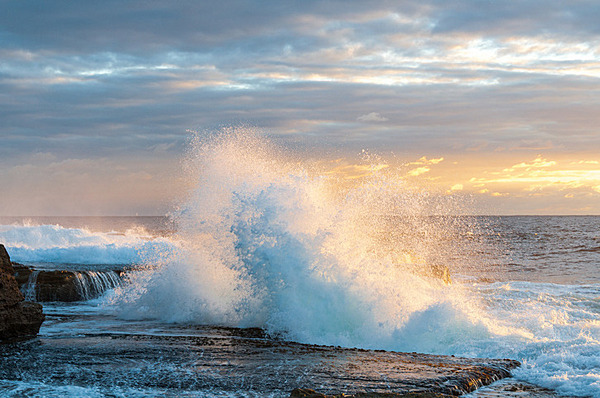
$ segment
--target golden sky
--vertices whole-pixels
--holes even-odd
[[[423,156],[412,161],[384,163],[380,158],[380,162],[353,164],[340,159],[334,161],[330,173],[351,181],[371,178],[383,170],[387,170],[406,182],[408,188],[447,195],[462,196],[466,195],[473,204],[463,209],[468,213],[483,214],[600,214],[600,158],[587,158],[575,161],[571,156],[558,156],[546,157],[541,155],[521,160],[517,157],[498,156],[483,159],[471,155],[470,157],[430,158]]]

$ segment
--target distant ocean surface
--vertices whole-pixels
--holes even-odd
[[[67,308],[70,313],[116,314],[108,323],[115,329],[115,321],[125,331],[129,322],[150,317],[164,322],[256,326],[287,333],[289,338],[303,342],[478,357],[503,357],[520,360],[524,365],[513,373],[516,378],[572,396],[600,396],[600,216],[526,216],[486,217],[461,217],[460,224],[471,226],[450,239],[458,247],[447,260],[453,284],[443,285],[411,287],[408,297],[393,291],[394,296],[382,298],[380,287],[387,288],[390,281],[378,281],[347,294],[355,285],[351,278],[340,282],[345,289],[330,288],[326,295],[314,296],[316,311],[323,311],[312,324],[314,315],[309,314],[302,325],[283,320],[279,326],[274,320],[288,312],[298,314],[303,310],[293,294],[283,290],[262,302],[275,307],[270,314],[258,314],[236,317],[224,310],[206,309],[212,302],[195,293],[180,293],[191,289],[208,289],[201,275],[182,267],[185,276],[171,277],[161,274],[162,283],[152,277],[169,270],[170,265],[139,272],[144,275],[130,283],[141,284],[151,291],[158,308],[150,308],[150,296],[125,291],[88,302],[76,303]],[[164,217],[0,217],[0,242],[4,243],[13,261],[43,269],[102,269],[145,266],[156,259],[156,252],[171,257],[183,247],[176,222]],[[281,269],[269,271],[310,293],[314,283],[295,257],[282,258]],[[63,324],[51,320],[42,326],[41,337],[71,333]],[[342,314],[326,304],[334,298],[340,301],[353,312]],[[51,315],[66,310],[61,303],[45,303],[45,310]],[[49,388],[46,392],[76,396],[86,390],[60,390]],[[5,380],[4,391],[24,391],[22,387]],[[264,287],[269,288],[268,276],[255,271]],[[183,305],[177,300],[196,300],[198,309]],[[371,293],[384,308],[360,307],[372,305]],[[226,307],[233,299],[229,293],[219,298]],[[390,216],[386,228],[397,222],[401,229],[403,221]],[[164,295],[170,295],[176,304],[161,302]],[[374,278],[390,278],[376,268]],[[396,305],[406,307],[396,318]],[[85,324],[78,324],[77,333],[85,332]],[[428,301],[420,295],[433,293],[434,297]],[[336,325],[322,325],[333,317]],[[354,317],[342,323],[340,317]],[[391,325],[381,326],[382,319]],[[89,329],[99,328],[96,322]]]

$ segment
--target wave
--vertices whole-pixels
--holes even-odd
[[[452,276],[476,267],[491,270],[494,266],[483,261],[479,253],[493,253],[493,249],[468,236],[481,236],[471,218],[452,217],[462,210],[450,197],[413,189],[402,178],[402,173],[371,158],[359,165],[360,175],[349,175],[309,163],[290,160],[292,156],[253,132],[232,130],[193,142],[187,161],[188,177],[193,188],[174,214],[179,229],[173,238],[178,242],[178,249],[147,261],[144,271],[131,274],[130,283],[120,287],[106,300],[125,318],[157,318],[163,321],[262,328],[271,334],[306,343],[480,357],[506,357],[523,361],[523,366],[514,373],[519,378],[572,395],[600,396],[600,356],[598,286],[566,286],[525,282],[495,283],[457,282],[449,284],[434,271],[447,268]]]
[[[164,253],[176,250],[177,244],[168,238],[162,237],[154,237],[141,229],[132,229],[123,233],[111,232],[94,232],[84,228],[66,228],[59,225],[37,225],[26,223],[20,224],[0,225],[0,240],[5,246],[9,252],[13,261],[26,264],[37,264],[41,263],[64,264],[124,265],[139,264],[147,261],[149,253]]]
[[[173,322],[186,322],[244,327],[256,326],[293,340],[310,343],[395,349],[412,346],[418,337],[409,337],[407,325],[436,318],[437,326],[457,330],[454,338],[487,333],[485,325],[473,316],[478,310],[471,301],[464,299],[462,289],[446,284],[437,271],[456,266],[452,262],[465,247],[457,237],[471,227],[466,219],[449,216],[458,208],[445,197],[410,189],[399,175],[368,159],[360,165],[361,177],[349,176],[294,161],[275,145],[251,132],[232,130],[203,141],[199,139],[193,143],[188,160],[188,173],[195,186],[174,216],[179,227],[176,237],[182,249],[160,262],[153,261],[146,271],[131,276],[133,282],[114,297],[124,317],[151,317]],[[441,209],[449,214],[439,216]],[[448,314],[440,318],[432,314]]]

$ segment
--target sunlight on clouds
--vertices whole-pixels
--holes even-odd
[[[445,159],[442,157],[429,159],[424,156],[415,161],[397,164],[391,164],[384,161],[377,156],[370,155],[367,151],[363,151],[362,156],[362,162],[356,163],[352,163],[346,159],[337,159],[333,161],[324,163],[323,166],[326,169],[325,174],[338,177],[344,180],[356,180],[369,177],[377,174],[383,170],[388,169],[396,178],[403,179],[410,178],[414,183],[418,183],[418,179],[414,181],[413,177],[418,177],[430,172],[433,166],[440,163]],[[461,184],[452,187],[456,190],[463,189]],[[426,180],[436,180],[440,177],[426,178]],[[410,166],[420,166],[413,168],[406,171]]]
[[[592,191],[600,193],[600,170],[596,167],[599,161],[591,160],[564,163],[546,159],[539,155],[534,160],[521,162],[500,171],[493,171],[487,172],[488,176],[470,178],[469,183],[485,188],[478,190],[482,193],[501,190],[519,192],[533,195],[545,190],[556,191],[565,191],[574,189]],[[502,187],[507,189],[497,189]]]
[[[571,164],[588,164],[599,165],[600,163],[599,161],[587,161],[587,160],[585,161],[571,162]]]
[[[204,80],[184,80],[180,81],[176,81],[164,83],[164,89],[175,91],[195,90],[197,89],[209,87],[225,87],[233,85],[231,81]]]
[[[510,168],[504,169],[504,171],[513,171],[516,169],[525,169],[526,171],[530,171],[536,168],[540,168],[551,167],[556,165],[556,161],[547,161],[539,156],[530,163],[524,162],[514,165]]]
[[[187,83],[173,83],[173,89],[188,90],[192,88],[217,87],[245,90],[254,86],[248,80],[259,81],[263,83],[290,82],[329,82],[363,84],[383,86],[427,85],[447,84],[469,86],[501,85],[503,78],[497,72],[553,75],[600,77],[600,46],[591,43],[567,42],[541,37],[510,37],[502,39],[486,38],[462,33],[443,37],[433,36],[425,30],[416,30],[409,35],[391,35],[376,46],[365,42],[348,42],[349,32],[340,32],[339,46],[321,47],[296,53],[286,44],[285,62],[281,62],[280,55],[271,55],[259,69],[254,64],[241,63],[221,66],[198,64],[205,61],[205,55],[171,51],[163,55],[169,62],[153,62],[147,59],[143,64],[133,57],[105,52],[89,58],[47,58],[44,66],[31,63],[24,68],[21,61],[39,55],[24,50],[12,53],[3,68],[11,72],[12,79],[37,79],[37,84],[78,83],[78,78],[91,79],[159,74]],[[205,75],[210,70],[214,71],[218,76]],[[418,49],[408,52],[415,44],[419,43]],[[50,80],[38,80],[41,74]]]
[[[421,166],[410,170],[407,172],[407,176],[416,177],[431,171],[431,167],[430,166],[438,164],[444,160],[444,157],[429,159],[425,156],[424,156],[415,161],[404,164],[407,166]]]
[[[425,166],[426,167],[421,167],[411,170],[407,173],[410,176],[418,176],[428,172],[431,170],[430,168]]]
[[[458,183],[451,186],[449,190],[446,191],[446,194],[452,194],[459,191],[462,191],[464,188],[463,184]]]
[[[556,154],[552,156],[537,155],[526,159],[513,158],[509,161],[506,155],[483,158],[479,155],[454,157],[449,154],[447,162],[439,164],[443,158],[431,159],[423,157],[416,161],[404,163],[409,171],[403,176],[409,184],[427,190],[434,190],[447,195],[459,197],[468,197],[476,203],[476,208],[487,214],[600,214],[600,160],[580,156],[578,161],[566,155]]]
[[[409,165],[435,165],[443,161],[444,157],[429,159],[425,156],[423,156],[416,161],[408,163],[406,164]]]

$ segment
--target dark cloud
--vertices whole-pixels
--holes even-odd
[[[431,15],[435,22],[433,33],[467,32],[501,36],[520,35],[530,36],[543,35],[550,35],[576,37],[586,40],[592,35],[600,34],[600,28],[596,21],[600,11],[600,4],[593,1],[579,1],[567,3],[530,0],[522,0],[509,2],[489,1],[437,1]]]
[[[100,3],[59,1],[49,2],[39,0],[26,2],[10,2],[0,18],[0,22],[14,45],[37,49],[58,49],[77,53],[83,50],[140,53],[173,49],[184,51],[201,51],[238,43],[232,47],[243,47],[257,37],[268,37],[281,30],[287,30],[298,14],[317,15],[324,19],[336,15],[343,19],[348,11],[360,13],[368,9],[368,5],[355,4],[350,7],[345,2],[329,2],[328,6],[312,1],[281,2],[277,1],[180,1],[169,3],[154,1],[133,1],[125,3],[115,0],[104,1]]]

